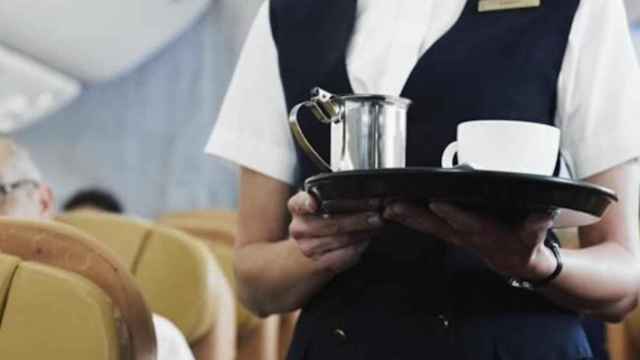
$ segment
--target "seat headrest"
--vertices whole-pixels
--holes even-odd
[[[79,211],[63,214],[57,217],[56,220],[82,230],[95,237],[105,246],[111,249],[125,264],[130,271],[133,267],[142,249],[144,243],[150,234],[151,228],[151,224],[143,220],[127,218],[117,215],[106,213],[101,213],[90,211]]]
[[[224,210],[203,210],[199,211],[187,212],[166,214],[158,219],[159,223],[185,231],[195,236],[207,239],[223,242],[232,245],[237,231],[238,216],[235,212]]]
[[[127,330],[130,341],[131,356],[138,360],[155,360],[155,335],[150,312],[133,278],[111,251],[91,237],[80,231],[67,225],[50,222],[40,222],[0,218],[0,252],[18,257],[24,261],[30,261],[77,274],[84,277],[103,290],[109,297],[120,313]]]

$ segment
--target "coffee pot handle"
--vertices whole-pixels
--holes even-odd
[[[308,101],[296,105],[291,111],[289,117],[289,124],[293,135],[295,139],[301,147],[302,149],[313,162],[317,166],[323,171],[328,172],[332,172],[331,167],[313,147],[307,139],[300,126],[298,119],[298,114],[302,107],[306,107],[310,108],[314,115],[323,113],[316,102]]]

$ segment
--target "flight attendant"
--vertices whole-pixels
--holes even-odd
[[[640,154],[640,72],[635,58],[622,0],[269,0],[261,8],[246,43],[207,151],[241,165],[239,225],[235,263],[242,299],[261,316],[303,308],[288,359],[587,359],[593,356],[580,322],[581,313],[607,320],[620,320],[637,305],[640,280],[638,224],[639,172],[636,160]],[[558,249],[552,232],[553,214],[535,214],[517,226],[507,226],[481,212],[471,213],[447,204],[392,203],[383,210],[328,217],[320,215],[314,198],[299,190],[304,179],[319,172],[294,144],[287,123],[288,110],[308,98],[310,89],[317,86],[338,94],[371,93],[401,96],[414,100],[408,115],[407,166],[439,166],[444,147],[455,139],[457,124],[468,120],[489,119],[519,120],[558,126],[562,131],[562,151],[580,179],[616,190],[620,198],[599,223],[580,229],[581,250]],[[303,119],[304,131],[325,158],[329,158],[329,128]],[[531,288],[513,286],[528,282]]]

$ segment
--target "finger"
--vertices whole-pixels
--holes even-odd
[[[459,246],[459,240],[458,233],[445,221],[426,208],[407,203],[395,203],[386,208],[383,216],[388,219],[393,220],[418,231],[431,234],[441,239]]]
[[[330,237],[323,243],[324,249],[321,250],[321,255],[326,255],[326,254],[346,248],[356,246],[360,244],[366,243],[370,243],[375,235],[373,232],[360,232],[362,233],[357,233],[335,237]]]
[[[357,243],[351,246],[342,248],[328,253],[321,257],[318,261],[323,267],[327,268],[336,273],[342,272],[354,266],[359,260],[368,247],[370,243],[369,241],[362,241],[364,242]]]
[[[523,229],[526,231],[538,231],[542,230],[546,231],[553,227],[553,223],[556,216],[552,213],[537,213],[528,216],[523,225]]]
[[[542,242],[547,236],[547,231],[553,227],[554,215],[550,213],[531,214],[525,221],[520,229],[524,243],[530,246],[534,246]]]
[[[369,232],[363,232],[354,234],[326,237],[303,239],[297,241],[298,246],[304,255],[310,258],[316,259],[330,252],[338,250],[343,248],[352,246],[358,243],[371,240],[373,234]]]
[[[351,200],[347,199],[328,203],[326,206],[328,210],[329,208],[332,212],[341,213],[351,213],[372,211],[376,211],[382,208],[383,204],[383,199],[356,200]]]
[[[466,233],[476,233],[483,232],[487,225],[487,221],[476,215],[452,205],[444,203],[430,203],[430,209],[436,214],[442,218],[454,228],[458,231]]]
[[[299,216],[294,218],[291,223],[289,228],[290,234],[293,238],[299,239],[304,238],[323,237],[348,233],[373,230],[380,228],[385,224],[380,214],[376,212],[368,212],[364,213],[347,215],[337,215],[329,217],[311,216]]]
[[[288,203],[288,209],[292,215],[308,215],[316,213],[318,211],[319,207],[315,198],[306,192],[299,192],[290,199]]]

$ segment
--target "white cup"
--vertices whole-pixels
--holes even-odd
[[[449,145],[444,152],[442,158],[442,167],[449,168],[454,167],[453,160],[457,153],[458,162],[462,164],[466,163],[478,170],[509,172],[531,174],[548,176],[552,175],[556,165],[559,152],[560,136],[560,130],[552,126],[536,123],[520,121],[500,120],[481,120],[462,123],[457,128],[457,141]]]

